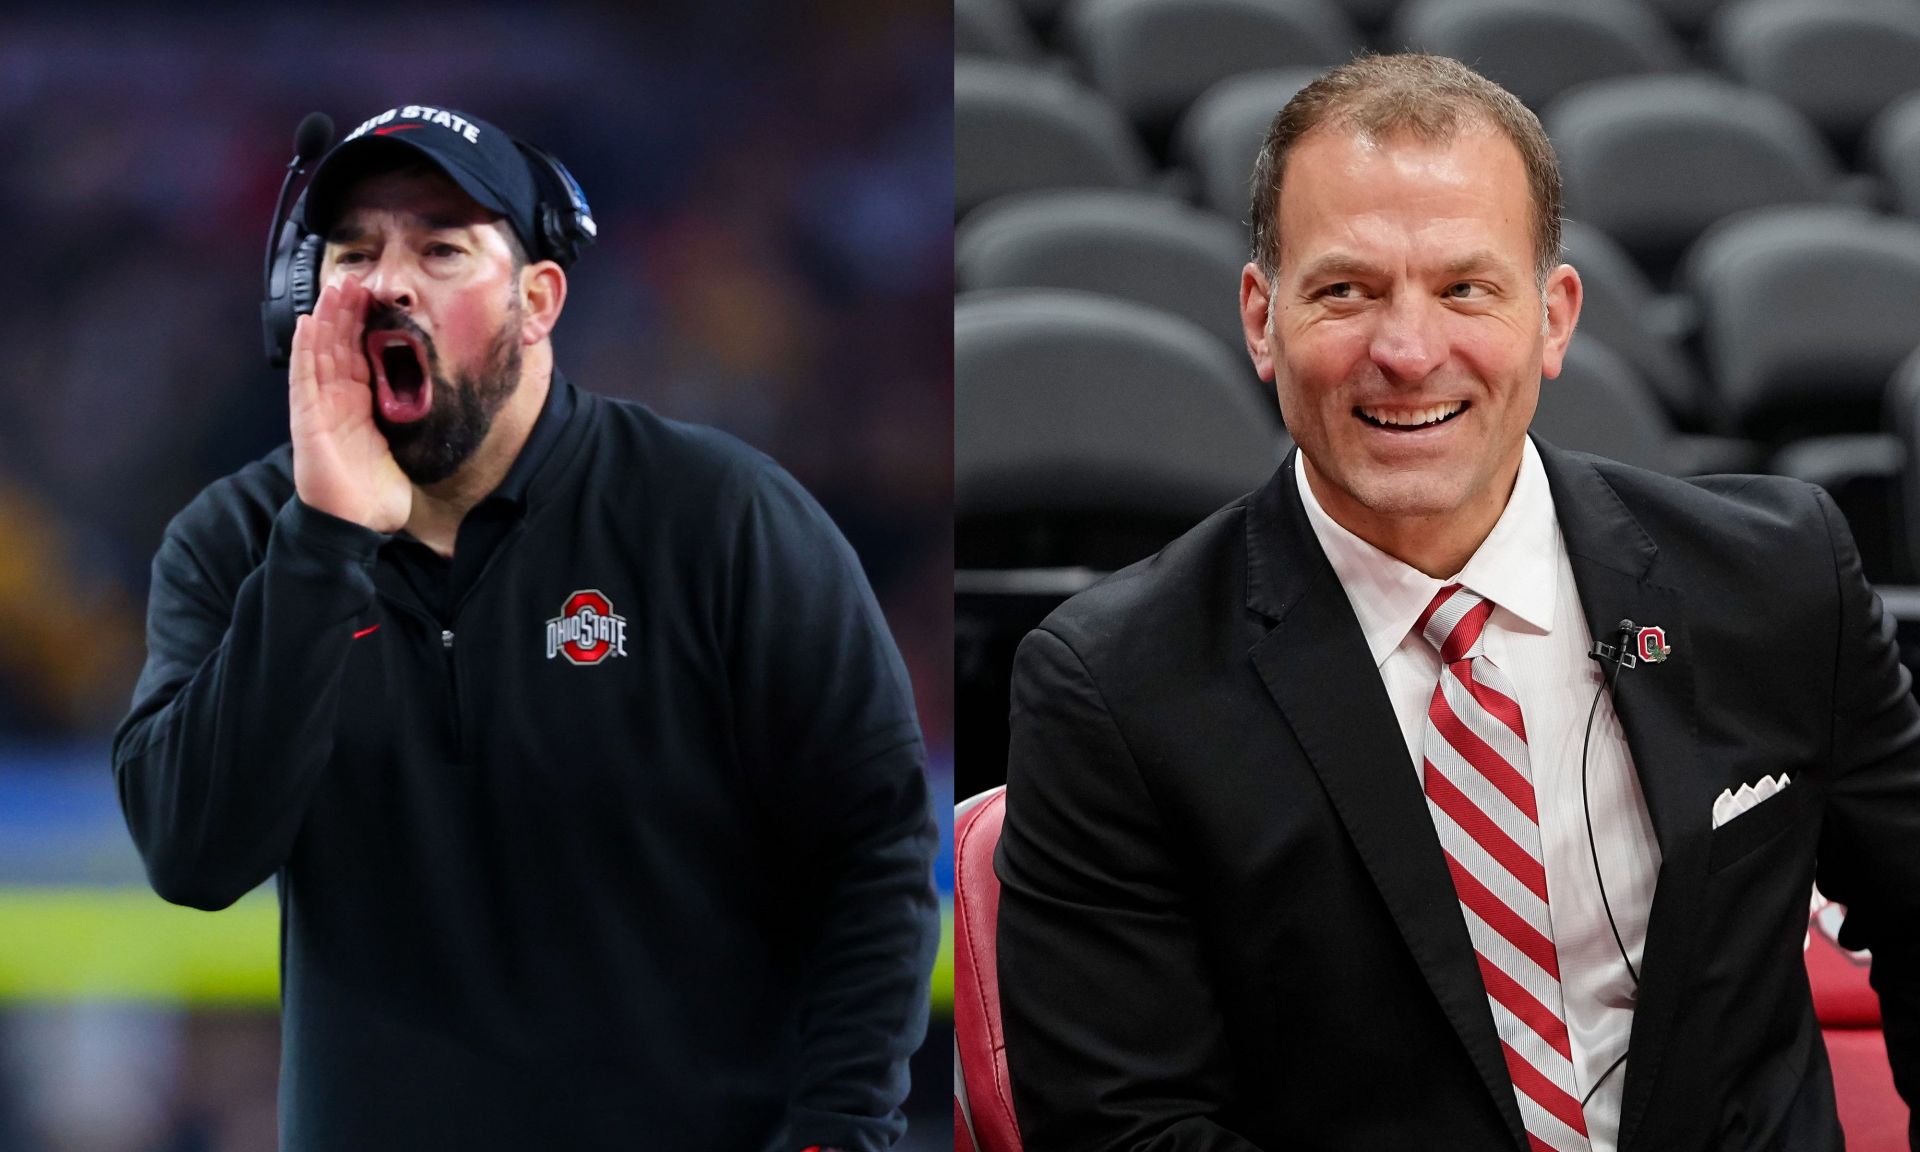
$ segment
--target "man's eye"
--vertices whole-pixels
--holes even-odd
[[[1355,286],[1349,282],[1337,282],[1323,287],[1318,294],[1324,297],[1338,299],[1349,299],[1355,295]]]
[[[366,258],[364,253],[353,251],[348,251],[337,254],[336,263],[343,265],[360,263]]]
[[[433,243],[426,249],[429,256],[453,256],[460,254],[460,249],[453,245],[446,243]]]
[[[1482,294],[1478,285],[1463,281],[1449,285],[1445,292],[1449,298],[1458,299],[1470,299]]]

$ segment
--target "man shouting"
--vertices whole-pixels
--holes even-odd
[[[216,910],[277,876],[283,917],[282,1147],[289,1152],[344,1149],[885,1148],[902,1133],[907,1058],[923,1036],[937,923],[929,870],[936,843],[909,680],[855,556],[819,506],[778,465],[729,437],[576,389],[556,370],[550,336],[567,300],[567,263],[593,234],[584,199],[558,162],[470,116],[414,104],[376,116],[323,158],[296,214],[320,248],[317,301],[290,340],[290,444],[210,487],[171,523],[154,563],[146,666],[113,749],[120,799],[156,891],[173,902]]]

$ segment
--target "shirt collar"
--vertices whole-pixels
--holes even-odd
[[[1524,443],[1522,461],[1510,499],[1491,532],[1457,575],[1446,581],[1431,577],[1373,546],[1336,522],[1317,502],[1302,466],[1295,466],[1297,484],[1312,530],[1347,594],[1377,667],[1397,648],[1439,589],[1456,581],[1493,602],[1528,627],[1544,634],[1551,632],[1562,546],[1551,491],[1537,450],[1529,437]]]

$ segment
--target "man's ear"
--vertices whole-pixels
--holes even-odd
[[[1561,264],[1549,274],[1544,291],[1544,343],[1542,361],[1542,375],[1549,379],[1557,378],[1561,372],[1566,350],[1574,332],[1583,301],[1583,286],[1576,270],[1570,264]]]
[[[521,341],[525,345],[534,345],[547,338],[556,324],[563,309],[567,293],[567,278],[564,270],[556,262],[543,260],[528,265],[521,270],[519,287],[523,312]]]
[[[1273,383],[1275,370],[1269,324],[1273,286],[1257,264],[1250,261],[1243,269],[1240,291],[1240,311],[1246,348],[1259,378],[1266,382]]]

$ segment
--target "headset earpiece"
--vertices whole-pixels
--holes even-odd
[[[288,297],[294,317],[311,314],[316,306],[319,293],[319,267],[324,251],[324,238],[317,234],[307,233],[302,235],[290,261]],[[290,347],[291,332],[289,328],[288,341]]]
[[[579,185],[560,161],[540,148],[521,141],[516,141],[534,174],[539,193],[538,226],[544,251],[533,255],[537,258],[550,259],[568,268],[586,247],[595,242],[598,232],[588,203]]]
[[[304,227],[304,193],[282,226],[269,266],[267,296],[261,305],[268,360],[275,366],[285,366],[289,361],[292,339],[298,317],[312,312],[318,297],[319,266],[324,248],[324,237],[306,231]]]

